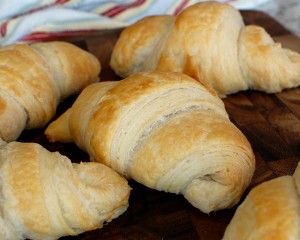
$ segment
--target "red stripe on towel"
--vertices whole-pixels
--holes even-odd
[[[124,5],[120,5],[112,8],[102,13],[101,15],[108,17],[113,17],[131,8],[140,6],[141,5],[147,1],[145,0],[138,0],[134,2],[135,3]]]

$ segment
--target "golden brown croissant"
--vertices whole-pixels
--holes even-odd
[[[4,240],[31,239],[56,239],[62,236],[69,235],[77,235],[81,232],[101,228],[104,222],[108,222],[122,214],[128,208],[128,199],[130,191],[127,181],[114,171],[103,164],[90,162],[77,164],[73,163],[67,158],[56,152],[50,152],[38,144],[34,143],[29,143],[11,142],[7,144],[3,142],[0,148],[0,174],[1,178],[0,209],[0,239]]]
[[[300,166],[299,163],[293,176],[283,176],[264,182],[252,189],[245,199],[237,209],[230,223],[226,228],[223,240],[249,239],[258,240],[269,240],[274,239],[278,240],[295,239],[300,239],[300,199],[299,195],[300,191]]]
[[[45,133],[51,141],[69,141],[73,139],[77,145],[88,153],[93,161],[101,162],[111,167],[118,172],[143,184],[148,187],[159,190],[183,195],[192,205],[206,213],[220,209],[230,207],[238,202],[243,192],[250,182],[255,168],[254,156],[250,145],[246,138],[229,120],[222,101],[213,90],[183,74],[160,72],[140,72],[118,82],[103,82],[93,84],[84,89],[70,109],[56,121],[52,122]],[[60,127],[69,125],[69,129],[64,130]]]
[[[154,70],[182,72],[198,80],[206,82],[216,90],[221,97],[243,90],[254,89],[269,93],[278,92],[286,88],[296,87],[300,85],[300,55],[290,50],[282,48],[280,44],[274,42],[268,33],[261,27],[253,25],[245,26],[240,11],[225,3],[207,1],[190,6],[176,17],[168,15],[146,17],[125,29],[121,34],[113,50],[110,65],[119,76],[126,77],[135,72],[147,70]]]
[[[0,49],[0,138],[6,141],[11,141],[16,140],[24,129],[39,128],[45,126],[54,115],[58,104],[64,99],[72,94],[80,92],[83,88],[89,84],[97,81],[100,70],[100,64],[97,58],[85,51],[69,43],[63,42],[49,42],[47,43],[35,43],[31,45],[19,44],[9,46]]]

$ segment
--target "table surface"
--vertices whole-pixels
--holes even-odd
[[[285,174],[292,174],[299,160],[300,152],[300,101],[299,96],[300,88],[295,88],[276,94],[267,94],[255,91],[240,92],[224,99],[225,105],[231,119],[245,135],[253,147],[256,159],[256,170],[252,182],[243,197],[255,186],[260,183]],[[176,240],[185,239],[220,240],[226,227],[234,214],[236,207],[230,209],[214,212],[209,215],[203,213],[193,207],[180,195],[170,194],[149,189],[133,181],[129,181],[133,190],[130,197],[130,206],[124,214],[107,225],[102,229],[84,233],[74,237],[65,237],[61,239],[102,239],[106,240],[141,239],[172,239]],[[121,30],[109,30],[87,35],[61,39],[72,42],[94,54],[102,63],[102,71],[100,76],[102,80],[119,80],[108,65],[111,52]],[[255,11],[242,12],[245,22],[263,26],[271,35],[285,46],[290,47],[300,52],[300,40],[292,34],[276,21],[263,13]],[[74,162],[83,161],[88,161],[88,156],[82,152],[73,144],[67,144],[49,143],[43,133],[44,129],[25,131],[18,140],[25,142],[29,141],[38,142],[50,151],[58,151],[67,156]],[[57,116],[72,104],[76,96],[72,96],[58,107]]]

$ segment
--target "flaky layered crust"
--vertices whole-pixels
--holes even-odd
[[[254,89],[270,93],[278,92],[284,89],[300,86],[300,55],[290,50],[282,48],[280,44],[275,43],[268,33],[262,28],[258,26],[245,26],[241,14],[233,7],[225,3],[205,1],[186,8],[176,18],[168,15],[146,17],[125,29],[121,34],[112,53],[110,64],[114,71],[122,77],[126,77],[136,72],[146,70],[155,70],[175,72],[182,72],[200,81],[204,81],[216,90],[221,97],[243,90]]]
[[[0,49],[0,138],[6,141],[11,141],[16,140],[24,129],[40,128],[46,125],[55,114],[57,105],[68,96],[79,92],[85,87],[91,83],[98,81],[98,77],[100,70],[100,64],[97,58],[85,51],[69,43],[63,42],[49,42],[47,43],[35,43],[31,45],[19,44],[9,46]]]
[[[1,212],[0,217],[0,238],[4,240],[21,239],[57,239],[60,237],[68,235],[76,235],[82,232],[102,227],[104,221],[108,222],[122,214],[128,208],[128,199],[130,191],[127,181],[118,174],[106,166],[99,163],[88,163],[72,164],[70,160],[57,152],[50,152],[38,144],[32,143],[11,142],[7,144],[3,143],[0,149],[1,200],[0,207]]]
[[[183,74],[155,71],[138,73],[118,82],[106,82],[96,83],[87,87],[79,96],[67,114],[63,119],[67,119],[69,126],[68,133],[78,146],[90,154],[91,160],[101,162],[111,167],[128,178],[132,178],[150,188],[184,195],[190,203],[204,212],[208,212],[232,206],[238,202],[243,192],[250,182],[254,171],[254,156],[250,145],[245,137],[229,120],[222,101],[212,89]],[[56,128],[58,122],[53,122],[50,129],[46,131],[47,137],[53,141],[64,139],[64,136],[56,136],[56,132],[51,130]]]

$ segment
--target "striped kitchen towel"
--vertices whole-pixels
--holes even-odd
[[[102,29],[110,29],[123,27],[127,26],[144,17],[150,15],[169,14],[176,15],[185,8],[191,5],[202,1],[196,0],[102,0],[4,0],[0,0],[0,7],[1,11],[0,18],[0,45],[3,46],[18,42],[27,42],[49,40],[61,36],[75,35],[87,32],[96,31]],[[239,9],[250,9],[269,0],[220,0],[220,2],[227,2]]]

